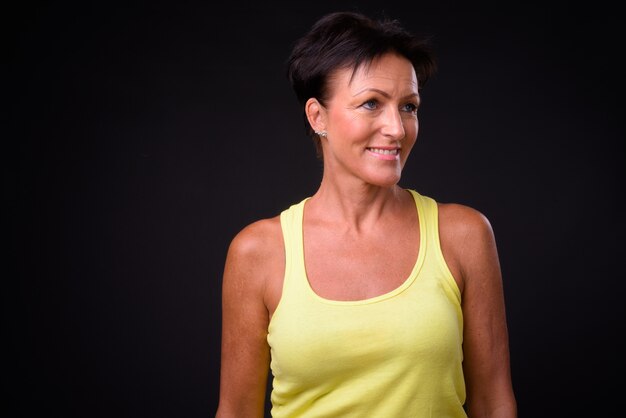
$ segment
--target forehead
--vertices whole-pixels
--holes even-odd
[[[370,62],[361,64],[358,68],[349,67],[336,70],[329,79],[329,86],[331,90],[336,92],[343,89],[350,90],[357,90],[363,88],[372,87],[397,90],[397,89],[408,90],[417,94],[418,90],[418,80],[413,66],[409,60],[402,56],[394,53],[388,53],[376,58]]]

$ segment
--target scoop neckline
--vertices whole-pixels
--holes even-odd
[[[418,221],[420,237],[417,257],[409,274],[398,287],[382,294],[363,299],[349,300],[344,300],[332,299],[321,296],[312,288],[306,267],[304,251],[304,212],[306,204],[310,197],[303,200],[300,216],[300,233],[299,242],[302,267],[304,275],[305,285],[308,293],[315,299],[323,303],[334,305],[362,305],[380,302],[394,297],[405,291],[415,281],[422,266],[425,255],[426,233],[423,209],[419,203],[417,193],[410,189],[406,189],[411,195],[415,204]]]

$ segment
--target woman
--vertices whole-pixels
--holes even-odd
[[[223,279],[223,325],[219,417],[263,417],[267,377],[270,369],[274,377],[271,395],[273,417],[516,417],[516,404],[511,382],[508,341],[501,274],[494,237],[488,220],[476,210],[459,204],[443,204],[397,185],[404,165],[417,138],[420,90],[436,67],[427,45],[404,30],[396,21],[374,21],[360,14],[339,12],[322,17],[296,44],[289,60],[288,76],[303,109],[307,126],[315,141],[324,167],[321,185],[313,196],[293,205],[274,218],[256,221],[237,234],[229,248]]]

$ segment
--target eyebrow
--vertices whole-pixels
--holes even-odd
[[[370,92],[375,92],[385,97],[386,98],[390,98],[391,96],[386,92],[382,90],[375,88],[366,88],[362,90],[352,95],[354,96],[351,97],[355,97],[363,93]],[[410,98],[417,97],[415,98],[420,98],[419,93],[415,92],[417,93],[411,93],[401,98],[403,100]]]

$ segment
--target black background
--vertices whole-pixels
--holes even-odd
[[[598,1],[577,6],[564,2],[386,2],[370,1],[258,2],[230,3],[193,2],[107,3],[24,2],[4,12],[7,104],[4,161],[5,218],[9,239],[3,301],[5,416],[122,417],[212,417],[219,393],[220,289],[224,257],[231,237],[248,222],[272,215],[316,191],[322,168],[304,131],[298,106],[283,71],[293,41],[326,11],[357,10],[399,18],[410,31],[432,36],[441,69],[423,90],[418,141],[400,183],[444,202],[460,202],[477,208],[491,220],[499,246],[506,294],[514,384],[522,417],[611,416],[623,410],[624,334],[623,214],[624,117],[621,19],[616,9]]]

